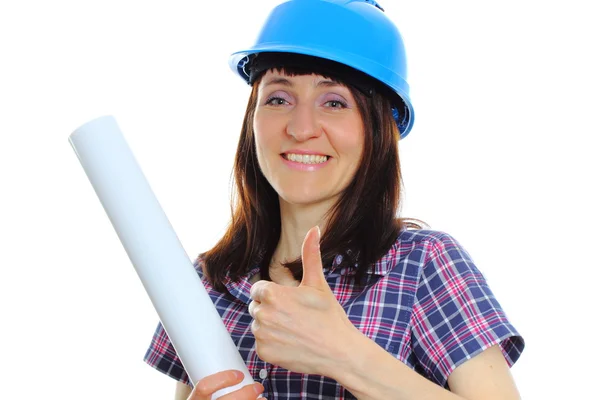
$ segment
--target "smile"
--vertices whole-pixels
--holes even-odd
[[[327,161],[329,157],[324,155],[317,155],[286,153],[281,155],[286,159],[290,161],[305,164],[321,164]]]

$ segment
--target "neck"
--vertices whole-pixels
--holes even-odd
[[[280,198],[281,228],[281,233],[279,241],[272,258],[274,268],[280,267],[280,263],[293,261],[301,256],[302,248],[302,244],[307,233],[310,229],[317,224],[323,233],[326,228],[325,214],[333,204],[323,203],[307,205],[297,205],[288,203]]]

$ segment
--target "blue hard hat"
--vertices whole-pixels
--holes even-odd
[[[240,75],[249,84],[250,76],[247,66],[254,56],[267,52],[278,52],[302,54],[334,61],[349,66],[366,74],[390,88],[399,99],[390,99],[395,106],[393,111],[402,139],[410,132],[414,121],[414,112],[409,96],[409,87],[406,81],[406,60],[404,44],[399,31],[392,21],[384,14],[383,10],[375,1],[363,0],[288,0],[273,9],[264,24],[254,46],[248,49],[236,52],[231,55],[229,63],[232,70]]]

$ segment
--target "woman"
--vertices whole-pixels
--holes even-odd
[[[252,87],[235,161],[237,196],[231,226],[214,248],[198,257],[196,268],[256,382],[222,398],[227,399],[255,399],[262,391],[268,399],[309,398],[332,399],[476,399],[508,399],[520,397],[508,370],[522,352],[524,342],[507,318],[466,251],[449,234],[423,229],[417,223],[398,218],[401,182],[397,140],[408,135],[414,119],[406,82],[404,48],[398,31],[374,1],[290,0],[273,9],[254,47],[232,56],[232,66]],[[144,360],[177,380],[177,399],[209,399],[216,390],[242,382],[240,372],[226,371],[202,379],[192,392],[186,373],[160,323]]]

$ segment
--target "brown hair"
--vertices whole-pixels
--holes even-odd
[[[376,92],[370,98],[352,86],[348,86],[357,103],[363,121],[365,141],[362,155],[357,172],[334,206],[329,211],[326,217],[327,225],[321,241],[321,253],[324,266],[330,265],[338,254],[343,256],[340,267],[357,266],[355,278],[359,283],[367,270],[386,253],[398,237],[400,230],[407,228],[422,228],[418,220],[398,218],[401,195],[401,174],[397,143],[399,135],[388,97]],[[232,281],[237,281],[252,268],[259,265],[261,278],[269,280],[269,266],[280,237],[281,223],[278,195],[263,175],[258,164],[253,128],[253,118],[257,103],[257,87],[261,79],[257,79],[252,88],[236,153],[233,172],[236,188],[231,200],[232,219],[226,233],[212,249],[199,256],[205,264],[205,272],[215,290],[225,292],[224,282],[227,274]],[[302,262],[298,259],[283,266],[289,268],[296,280],[302,280]],[[283,67],[284,72],[289,75],[310,73]]]

